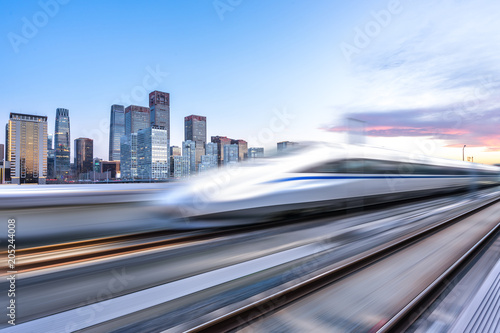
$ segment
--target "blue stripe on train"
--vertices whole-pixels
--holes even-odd
[[[281,182],[301,180],[308,180],[331,179],[376,179],[399,178],[410,178],[408,179],[415,178],[466,178],[489,177],[495,177],[488,175],[451,175],[447,176],[443,175],[442,176],[438,175],[432,176],[433,175],[424,176],[426,175],[404,176],[394,175],[390,175],[372,176],[312,176],[292,177],[274,180],[269,181],[265,183]]]

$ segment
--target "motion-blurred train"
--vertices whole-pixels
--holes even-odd
[[[161,214],[169,220],[171,226],[191,228],[219,227],[264,222],[298,214],[305,214],[337,210],[431,195],[460,190],[473,190],[481,186],[499,184],[500,168],[492,166],[420,156],[412,156],[400,152],[364,146],[336,145],[317,143],[305,143],[297,146],[280,155],[237,164],[233,167],[222,168],[210,174],[194,178],[164,196],[160,204]]]

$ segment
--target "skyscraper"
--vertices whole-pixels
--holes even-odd
[[[8,125],[8,134],[9,153],[8,160],[10,161],[12,184],[31,183],[46,184],[47,160],[47,117],[26,114],[10,113],[10,117]]]
[[[191,115],[184,118],[185,124],[184,128],[185,130],[185,140],[189,140],[197,142],[201,142],[206,143],[206,117],[202,116],[195,115]]]
[[[79,138],[74,140],[75,149],[74,152],[75,156],[74,161],[76,169],[76,173],[77,175],[88,172],[92,171],[93,167],[93,140],[88,138]]]
[[[120,155],[121,171],[121,179],[135,179],[138,177],[137,170],[137,133],[131,133],[133,134],[122,136],[121,139]]]
[[[0,161],[4,161],[4,144],[0,144]]]
[[[231,140],[231,144],[237,144],[238,146],[238,159],[240,162],[247,159],[248,157],[248,145],[246,141],[244,140]]]
[[[205,145],[207,140],[206,133],[206,117],[202,116],[195,115],[191,115],[184,118],[185,124],[184,126],[185,130],[185,141],[190,140],[195,142],[196,154],[196,159],[195,170],[198,170],[198,166],[201,161],[201,156],[205,154]]]
[[[55,151],[53,147],[53,135],[49,133],[47,143],[47,179],[53,179],[55,176],[55,169],[54,171],[55,163]]]
[[[145,179],[164,180],[169,178],[169,168],[170,164],[169,157],[169,144],[167,136],[167,130],[160,126],[153,126],[145,129],[139,130],[137,134],[137,171],[139,179]]]
[[[239,149],[238,144],[230,144],[224,146],[224,165],[226,166],[238,163],[239,159],[239,153],[238,155]]]
[[[227,145],[231,144],[231,139],[224,136],[225,137],[219,136],[212,136],[211,138],[211,142],[217,144],[218,156],[218,164],[222,166],[224,159],[224,146]]]
[[[190,157],[189,158],[190,168],[190,175],[194,175],[196,171],[196,145],[194,141],[189,140],[182,142],[182,156]]]
[[[5,135],[5,161],[10,161],[10,155],[9,146],[10,148],[9,141],[9,123],[6,124]]]
[[[150,112],[149,108],[135,105],[129,105],[125,110],[125,135],[128,136],[133,133],[137,133],[140,129],[150,128]]]
[[[120,140],[121,136],[125,135],[125,111],[123,105],[112,105],[110,115],[110,126],[109,149],[109,161],[120,161]]]
[[[135,179],[138,177],[137,168],[137,134],[139,130],[149,128],[150,126],[150,109],[142,106],[130,105],[125,110],[125,135],[120,138],[120,145],[121,177],[125,179]]]
[[[169,93],[157,91],[154,91],[149,94],[150,120],[150,125],[160,126],[167,130],[167,137],[170,141],[170,98]]]
[[[62,108],[57,108],[56,112],[55,131],[55,166],[54,168],[56,177],[59,178],[68,177],[70,170],[70,127],[69,110]]]

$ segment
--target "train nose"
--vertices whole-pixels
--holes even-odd
[[[206,206],[206,200],[205,200],[191,191],[179,191],[179,192],[168,195],[163,198],[159,207],[158,208],[161,213],[170,217],[175,218],[182,218],[199,215],[203,213],[203,210]]]

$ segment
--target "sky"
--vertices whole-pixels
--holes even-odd
[[[94,140],[94,156],[108,159],[110,105],[115,104],[148,106],[147,94],[154,89],[171,93],[171,145],[180,145],[183,140],[183,118],[191,113],[206,116],[208,137],[218,135],[247,140],[251,146],[274,150],[278,141],[318,140],[343,143],[348,137],[347,118],[355,118],[365,125],[366,143],[404,151],[461,160],[464,145],[466,155],[481,163],[500,163],[500,97],[500,22],[497,18],[500,2],[495,0],[445,0],[441,1],[391,0],[334,1],[330,0],[242,0],[124,1],[67,0],[15,1],[1,0],[0,27],[0,101],[0,123],[7,123],[10,111],[48,116],[49,133],[53,133],[57,107],[70,109],[71,138],[88,137]]]

